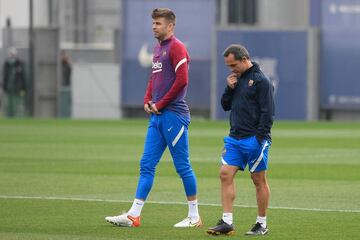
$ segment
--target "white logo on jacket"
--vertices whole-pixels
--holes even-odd
[[[162,70],[162,63],[158,61],[154,62],[156,63],[152,62],[152,69],[153,69],[152,73],[161,72]]]

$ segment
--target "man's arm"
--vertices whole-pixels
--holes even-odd
[[[25,63],[23,61],[19,60],[19,65],[20,65],[22,70],[21,73],[21,77],[22,83],[21,90],[24,92],[21,94],[25,94],[25,90],[26,91],[28,87],[27,86],[27,82],[25,68]]]
[[[227,86],[221,98],[221,104],[224,111],[228,111],[231,110],[232,100],[234,92],[234,89],[233,89],[228,86]]]
[[[232,100],[234,92],[237,82],[237,78],[236,74],[233,73],[229,75],[226,80],[227,80],[227,86],[222,96],[221,101],[222,106],[225,112],[226,111],[231,110]]]
[[[3,74],[3,86],[4,92],[7,92],[8,79],[9,73],[9,67],[7,62],[4,63]]]
[[[146,90],[144,97],[144,110],[148,113],[150,114],[151,112],[152,95],[152,77],[150,77]]]
[[[188,82],[188,67],[189,57],[184,46],[179,43],[174,43],[171,47],[169,51],[171,61],[175,71],[176,78],[173,84],[169,90],[155,105],[157,110],[159,111],[167,106],[172,100],[176,98],[181,91],[187,86]]]
[[[152,78],[151,76],[148,82],[148,83],[144,97],[144,104],[145,104],[152,100]]]
[[[266,136],[268,132],[269,133],[273,123],[274,113],[274,104],[273,91],[273,87],[269,81],[265,79],[261,80],[259,84],[257,92],[257,99],[260,106],[260,114],[259,125],[257,129],[256,137],[259,143],[262,143]]]

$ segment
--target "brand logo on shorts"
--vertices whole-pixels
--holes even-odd
[[[226,153],[226,148],[223,148],[222,155],[223,157]]]

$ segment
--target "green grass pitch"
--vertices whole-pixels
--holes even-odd
[[[96,121],[48,120],[2,120],[0,122],[0,239],[205,239],[216,238],[205,234],[206,228],[213,226],[222,213],[220,202],[220,184],[218,176],[223,139],[228,133],[228,123],[224,121],[193,120],[189,128],[191,161],[197,175],[201,216],[205,226],[197,229],[176,229],[171,226],[187,215],[187,206],[181,182],[176,173],[167,150],[158,167],[153,189],[143,210],[141,228],[121,228],[112,226],[104,221],[105,216],[118,214],[130,207],[135,191],[147,124],[146,120]],[[264,239],[360,239],[360,123],[350,122],[325,123],[277,122],[273,126],[273,142],[270,152],[268,178],[271,190],[271,198],[268,216],[269,233]],[[236,234],[233,239],[247,239],[244,235],[256,218],[255,191],[247,171],[238,173],[236,180],[237,195],[234,215]]]

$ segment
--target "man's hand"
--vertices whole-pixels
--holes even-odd
[[[227,77],[227,85],[232,89],[234,89],[236,85],[237,81],[237,77],[236,74],[233,73],[231,74]]]
[[[151,108],[152,112],[158,115],[162,113],[160,112],[159,112],[155,104],[153,103],[151,103]]]
[[[153,113],[159,115],[157,114],[161,114],[161,112],[159,112],[155,104],[151,101],[147,102],[149,103],[144,104],[144,108],[145,112],[149,114]]]
[[[151,114],[152,113],[150,104],[149,103],[145,103],[144,105],[144,109],[147,114]]]

